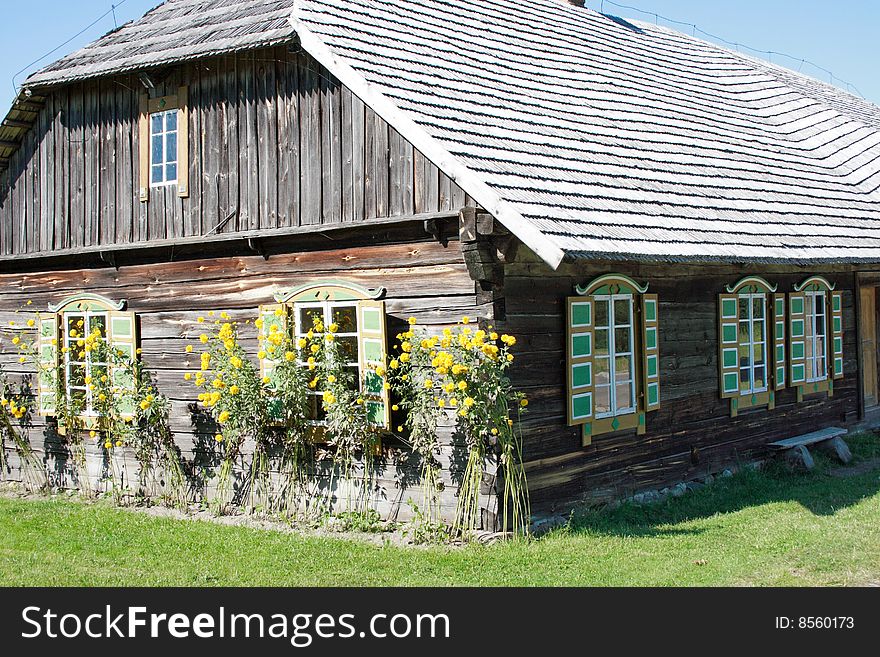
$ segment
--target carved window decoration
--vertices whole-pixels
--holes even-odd
[[[278,303],[260,306],[260,316],[263,320],[262,332],[267,337],[273,326],[278,330],[290,331],[297,338],[306,336],[310,330],[315,332],[315,318],[325,327],[335,323],[339,328],[335,335],[340,354],[358,382],[372,423],[383,428],[390,428],[390,408],[389,391],[385,388],[383,379],[375,373],[376,366],[385,365],[387,344],[385,305],[379,298],[385,293],[383,288],[369,289],[343,281],[327,281],[303,286],[275,296]],[[312,393],[312,417],[315,424],[320,425],[323,419],[321,399],[324,391],[316,390]],[[268,357],[260,361],[261,376],[272,378],[274,364]]]
[[[583,426],[583,446],[590,445],[593,435],[634,428],[642,435],[646,429],[646,413],[660,407],[658,312],[658,295],[647,294],[647,289],[624,275],[610,274],[596,279],[585,286],[576,288],[577,296],[567,298],[567,401],[569,425]]]
[[[188,126],[188,92],[186,87],[180,87],[177,94],[151,99],[145,95],[141,97],[139,123],[139,197],[142,202],[148,202],[151,191],[171,185],[176,185],[178,197],[185,197],[189,196],[188,181],[189,177]]]

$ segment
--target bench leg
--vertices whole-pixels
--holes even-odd
[[[787,467],[795,471],[810,471],[815,467],[815,463],[808,449],[802,445],[797,446],[786,450],[782,453],[782,458]]]
[[[852,455],[850,450],[844,440],[840,436],[832,439],[818,443],[816,447],[820,450],[836,458],[843,464],[848,464],[852,459]]]

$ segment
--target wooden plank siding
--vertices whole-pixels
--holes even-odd
[[[150,97],[173,96],[181,85],[189,89],[190,196],[179,199],[176,186],[152,188],[148,204],[138,201],[138,108],[144,87],[136,76],[120,76],[70,84],[47,92],[47,102],[0,181],[0,254],[12,255],[62,249],[211,235],[225,218],[232,216],[222,233],[289,227],[334,224],[459,209],[473,200],[309,56],[281,47],[182,64],[156,76]]]
[[[856,423],[858,375],[853,269],[842,265],[811,268],[774,266],[745,268],[733,265],[641,265],[629,263],[601,263],[565,264],[555,272],[523,249],[517,261],[505,267],[504,288],[506,315],[496,326],[518,337],[512,380],[532,400],[524,422],[525,441],[524,452],[534,508],[539,512],[562,508],[576,499],[602,503],[641,490],[687,480],[767,455],[766,443],[822,427]],[[731,418],[729,402],[718,394],[717,295],[747,274],[761,275],[785,293],[812,274],[825,275],[843,294],[845,377],[835,382],[833,398],[822,394],[808,396],[798,404],[795,388],[778,391],[775,409],[740,410],[737,418]],[[584,284],[600,275],[613,272],[629,275],[659,295],[661,409],[647,415],[647,434],[639,436],[633,431],[595,436],[590,447],[582,447],[579,427],[567,427],[565,407],[565,349],[564,300],[574,294],[574,284]]]
[[[128,301],[128,309],[138,314],[143,359],[161,391],[172,400],[170,424],[184,459],[208,461],[215,426],[193,408],[198,392],[193,383],[184,381],[183,373],[199,369],[198,337],[205,327],[196,320],[210,311],[226,312],[240,324],[243,345],[255,359],[257,343],[253,322],[259,305],[272,301],[276,290],[328,279],[343,279],[369,287],[385,287],[390,335],[404,329],[408,317],[416,316],[421,324],[438,333],[464,315],[485,316],[491,309],[479,303],[456,241],[444,247],[426,237],[424,241],[287,253],[267,259],[254,255],[138,265],[113,268],[26,272],[0,275],[0,363],[14,384],[35,377],[30,364],[20,364],[10,338],[22,331],[29,315],[75,292],[88,291]],[[397,461],[406,451],[401,441],[387,440],[386,462],[380,472],[381,500],[379,507],[383,515],[400,512],[402,517],[408,513],[407,498],[419,499],[417,464],[412,459]],[[38,455],[57,469],[58,485],[71,485],[71,465],[65,459],[64,450],[42,417],[34,415],[29,439]],[[453,448],[451,418],[441,429],[446,490],[441,503],[448,517],[455,508],[453,473],[464,466],[456,460],[463,450]],[[11,463],[17,462],[11,443],[4,443]],[[194,354],[184,353],[188,343],[197,346]]]

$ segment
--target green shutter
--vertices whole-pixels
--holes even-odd
[[[134,312],[110,311],[108,317],[107,340],[110,348],[114,350],[124,361],[131,363],[137,358],[137,329],[136,316]],[[136,384],[133,370],[131,366],[116,366],[111,368],[111,379],[114,386],[122,389],[122,401],[120,405],[120,414],[125,419],[130,419],[135,416],[134,397],[136,390]]]
[[[805,384],[806,380],[805,339],[805,325],[806,321],[805,306],[805,295],[801,293],[788,293],[788,306],[789,318],[788,322],[789,354],[789,381],[791,386],[801,386]]]
[[[38,331],[37,344],[39,359],[38,387],[39,413],[44,416],[52,416],[56,415],[58,386],[57,378],[58,374],[59,339],[58,328],[58,315],[53,314],[39,314],[37,318]]]
[[[359,359],[363,378],[362,389],[370,423],[376,426],[388,429],[391,423],[389,390],[385,386],[385,380],[376,373],[376,369],[379,365],[386,366],[386,342],[387,344],[385,305],[383,301],[363,300],[358,302],[359,328]]]
[[[773,336],[772,344],[774,345],[773,361],[775,362],[775,368],[773,374],[774,390],[780,390],[786,387],[787,370],[786,349],[786,334],[785,317],[786,295],[782,293],[772,295],[773,312],[769,314],[774,318],[774,322],[771,335]]]
[[[568,297],[566,319],[567,329],[567,417],[569,426],[583,426],[583,446],[589,445],[592,437],[592,422],[594,418],[593,345],[594,333],[594,301],[592,296]]]
[[[720,393],[722,398],[731,398],[739,396],[740,392],[739,377],[739,357],[738,353],[739,339],[738,307],[739,303],[738,295],[733,294],[720,294],[719,299],[718,313],[719,341],[719,361]]]
[[[642,341],[642,380],[644,407],[645,412],[655,411],[660,408],[659,339],[659,302],[656,294],[642,294],[641,299]]]
[[[288,312],[286,304],[268,304],[259,306],[259,316],[262,321],[259,334],[262,339],[260,343],[260,350],[267,353],[266,357],[259,360],[261,378],[269,377],[270,381],[269,388],[274,387],[275,364],[280,353],[269,354],[267,348],[270,344],[267,339],[272,332],[272,326],[276,327],[276,332],[287,333],[288,329]]]
[[[831,370],[833,379],[839,379],[843,378],[843,334],[842,311],[843,301],[841,292],[832,292],[831,297],[832,303],[832,307],[830,315],[832,329],[830,333],[832,340],[832,346]]]

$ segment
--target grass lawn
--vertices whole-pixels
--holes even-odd
[[[359,542],[153,517],[103,504],[84,504],[76,501],[0,499],[0,585],[265,585],[288,586],[337,585],[481,585],[856,585],[880,582],[880,468],[852,476],[834,477],[828,471],[835,465],[821,459],[816,473],[797,475],[771,469],[766,472],[746,471],[689,495],[650,507],[624,506],[616,510],[590,513],[574,519],[570,527],[534,541],[464,549],[379,547]],[[848,441],[859,461],[880,456],[880,439],[865,434]]]

